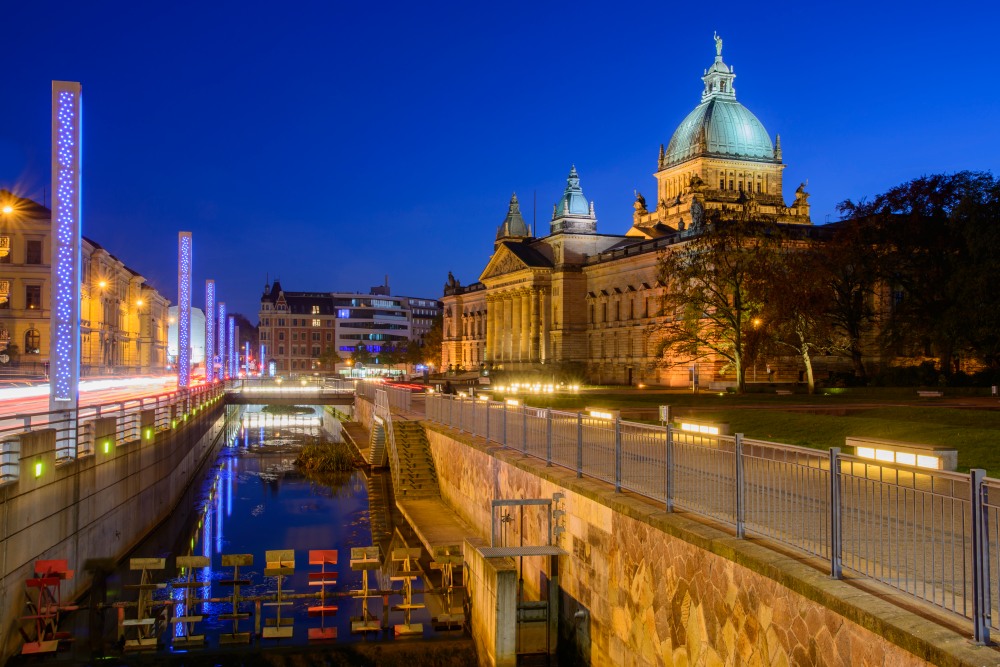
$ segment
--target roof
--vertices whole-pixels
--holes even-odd
[[[549,268],[553,267],[552,262],[538,251],[530,246],[523,243],[505,241],[500,244],[506,248],[525,264],[529,267],[538,268]]]

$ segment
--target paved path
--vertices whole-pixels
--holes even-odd
[[[427,550],[433,556],[445,549],[449,553],[461,553],[463,543],[467,537],[479,537],[477,533],[463,521],[440,499],[427,499],[397,500],[396,504]]]

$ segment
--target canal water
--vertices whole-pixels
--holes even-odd
[[[432,616],[462,610],[462,589],[448,596],[440,588],[439,574],[430,570],[426,553],[409,567],[420,572],[413,580],[409,635],[398,635],[395,628],[405,623],[400,564],[385,556],[401,548],[420,548],[419,542],[395,510],[389,480],[357,470],[317,478],[308,476],[294,463],[303,446],[339,440],[339,434],[324,431],[320,406],[298,415],[270,414],[252,405],[230,427],[212,462],[206,465],[181,508],[133,551],[131,558],[165,558],[166,569],[149,571],[152,582],[169,584],[153,591],[154,603],[168,603],[171,616],[203,616],[190,633],[206,636],[203,648],[174,648],[173,639],[184,634],[182,623],[160,624],[159,652],[211,650],[227,643],[234,631],[232,602],[234,569],[222,566],[224,556],[247,554],[253,563],[240,567],[238,578],[249,582],[240,588],[240,596],[265,598],[261,605],[243,601],[235,611],[250,617],[236,621],[235,632],[250,633],[252,645],[310,645],[310,628],[334,628],[336,644],[356,642],[390,642],[463,637],[462,628],[435,628]],[[89,632],[103,637],[103,645],[91,636],[91,654],[117,654],[121,646],[114,643],[120,613],[128,620],[137,617],[134,606],[119,612],[113,604],[138,600],[141,571],[129,569],[128,558],[93,589],[93,602],[105,601],[105,612],[89,618]],[[380,594],[367,600],[371,620],[379,629],[366,633],[352,632],[352,621],[362,617],[362,600],[350,594],[363,588],[364,572],[351,568],[351,548],[378,546],[382,565],[368,574],[370,589],[395,591],[386,599]],[[285,606],[272,605],[278,579],[264,574],[267,550],[293,550],[294,570],[281,581],[284,594],[316,594],[323,588],[330,596],[322,603],[317,599],[295,599]],[[263,639],[253,633],[279,614],[291,621],[291,638]],[[210,565],[186,571],[176,567],[176,556],[206,556]],[[310,550],[336,553],[335,564],[310,564]],[[189,594],[206,601],[184,609],[185,588],[170,585],[196,581]],[[319,586],[321,570],[337,572],[328,586]],[[337,606],[336,613],[311,614],[308,607]],[[129,625],[125,638],[135,638],[140,629]],[[437,593],[422,594],[425,589],[437,587]]]

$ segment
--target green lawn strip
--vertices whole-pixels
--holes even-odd
[[[990,477],[1000,477],[1000,416],[991,411],[903,408],[880,408],[842,416],[821,415],[808,413],[745,409],[698,411],[697,420],[728,422],[732,433],[742,432],[748,438],[821,449],[837,446],[844,448],[846,436],[859,436],[945,446],[958,449],[958,470],[965,473],[972,467],[985,468]]]
[[[693,415],[700,421],[728,421],[732,433],[741,432],[750,438],[821,449],[837,446],[844,448],[846,436],[862,436],[952,447],[958,450],[958,471],[966,472],[973,467],[985,468],[990,477],[1000,478],[1000,411],[944,408],[929,406],[892,406],[865,408],[841,416],[779,410],[781,406],[821,405],[834,407],[862,403],[870,404],[877,398],[893,400],[884,395],[900,391],[888,390],[878,396],[876,391],[867,391],[861,396],[767,396],[763,395],[731,396],[649,393],[584,393],[572,396],[540,396],[526,398],[528,404],[570,410],[581,409],[586,406],[607,408],[644,407],[667,404],[682,413],[689,407],[699,408]],[[771,408],[758,410],[736,406],[757,404]]]

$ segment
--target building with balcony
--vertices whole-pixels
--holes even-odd
[[[91,239],[82,238],[81,250],[81,374],[88,375],[118,372],[149,373],[165,370],[169,300],[146,282],[145,278]],[[6,349],[0,355],[0,369],[15,373],[44,374],[49,354],[49,320],[51,312],[51,211],[37,202],[0,190],[0,345]]]

